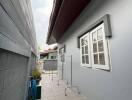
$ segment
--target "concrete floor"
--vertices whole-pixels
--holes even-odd
[[[52,74],[46,73],[48,74],[42,74],[42,79],[41,83],[42,87],[42,99],[40,100],[88,100],[87,98],[81,95],[79,95],[71,90],[72,89],[67,89],[67,96],[65,96],[65,89],[66,85],[64,81],[61,80],[59,83],[61,84],[58,86],[58,79],[57,74],[54,74],[52,78]]]

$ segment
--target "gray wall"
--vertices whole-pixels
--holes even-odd
[[[30,0],[0,0],[0,100],[26,100],[28,81],[28,75],[30,74],[30,70],[31,70],[30,66],[35,67],[35,58],[37,53],[36,48],[36,38],[34,26]]]
[[[48,70],[57,70],[57,60],[45,60],[43,65],[43,69],[47,71]]]
[[[70,75],[70,67],[68,67],[70,63],[68,56],[71,55],[73,56],[73,85],[79,86],[79,88],[83,94],[87,96],[89,100],[131,100],[132,98],[132,76],[131,78],[132,72],[132,60],[131,62],[132,56],[132,52],[131,54],[132,48],[131,44],[132,34],[132,30],[131,26],[132,20],[132,10],[131,12],[132,6],[132,0],[93,0],[93,2],[87,7],[86,8],[67,31],[63,37],[59,42],[59,48],[61,48],[65,43],[66,47],[66,51],[65,55],[66,55],[64,67],[64,79],[70,81],[70,77],[67,75]],[[106,14],[110,14],[111,25],[112,31],[112,36],[109,40],[110,44],[110,55],[111,59],[112,71],[110,72],[102,70],[93,70],[89,68],[82,68],[80,65],[80,50],[77,46],[77,37],[81,34],[87,31],[87,28],[97,20]],[[61,69],[62,64],[59,57],[58,58],[58,68],[61,73]]]
[[[30,53],[28,53],[32,50],[33,53],[36,54],[36,37],[34,27],[31,8],[30,0],[0,0],[0,33],[0,48],[7,49],[7,50],[21,54],[21,55],[30,56]]]
[[[28,58],[11,52],[4,50],[0,49],[0,100],[24,100],[25,90],[26,83],[25,80],[26,82],[27,66],[28,62]]]
[[[31,56],[30,67],[30,72],[31,72],[36,68],[36,57],[32,52]],[[30,74],[31,74],[31,73],[30,73]]]

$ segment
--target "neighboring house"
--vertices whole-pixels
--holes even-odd
[[[57,50],[55,49],[56,50],[52,49],[54,50],[50,49],[49,50],[45,50],[45,51],[40,53],[40,59],[44,61],[43,68],[45,70],[57,70]]]
[[[47,58],[44,60],[48,59],[46,60],[56,60],[57,58],[57,51],[52,52],[48,53]]]
[[[45,60],[56,60],[57,58],[57,50],[45,50],[45,51],[40,53],[40,59]]]
[[[34,26],[30,0],[0,0],[0,100],[26,100],[26,98],[28,91],[27,92],[29,81],[28,83],[30,73],[32,69],[36,66],[36,53],[37,55],[36,46],[36,38]]]
[[[50,20],[49,29],[47,40],[47,44],[58,43],[59,56],[58,57],[58,68],[59,73],[62,77],[62,79],[66,80],[74,86],[78,86],[82,94],[86,95],[89,100],[132,100],[132,76],[131,78],[132,72],[132,52],[131,54],[132,48],[131,42],[132,38],[132,10],[131,12],[132,6],[132,0],[55,0]]]

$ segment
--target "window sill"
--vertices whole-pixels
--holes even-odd
[[[110,72],[112,71],[111,67],[107,68],[102,68],[104,67],[100,68],[102,67],[96,67],[98,66],[94,67],[96,66],[92,67],[89,65],[80,65],[82,69],[83,68],[88,69],[88,68],[95,71],[98,70],[102,70]]]

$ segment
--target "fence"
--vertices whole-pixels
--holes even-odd
[[[60,77],[58,81],[58,87],[59,85],[59,81],[61,80],[65,81],[65,82],[67,86],[66,85],[65,89],[64,93],[65,91],[65,96],[69,95],[67,93],[67,89],[69,88],[73,90],[76,90],[78,94],[80,94],[79,87],[78,86],[74,86],[73,83],[73,73],[74,75],[73,70],[73,56],[71,55],[62,55],[58,57],[59,62],[58,63],[58,76]]]

